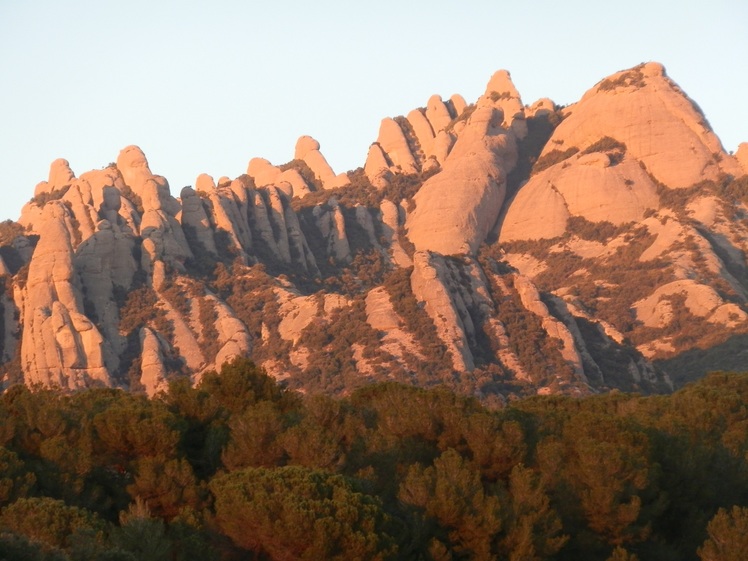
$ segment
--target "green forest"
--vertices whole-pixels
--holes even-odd
[[[282,387],[247,359],[237,359],[205,375],[195,388],[181,378],[155,399],[115,389],[93,389],[71,394],[16,385],[0,396],[0,558],[51,561],[248,560],[403,560],[620,561],[743,560],[748,543],[748,374],[715,373],[670,395],[646,397],[618,392],[583,398],[548,396],[517,399],[496,410],[444,388],[424,389],[393,383],[371,384],[343,397],[299,393]]]

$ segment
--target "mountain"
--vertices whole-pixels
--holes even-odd
[[[234,179],[201,175],[175,198],[165,177],[153,174],[142,151],[134,145],[122,150],[114,164],[76,176],[65,159],[56,160],[16,222],[1,223],[0,232],[2,383],[57,385],[69,391],[102,384],[155,394],[176,377],[188,376],[195,381],[233,356],[248,356],[289,387],[340,394],[373,380],[391,379],[423,386],[442,384],[491,402],[523,395],[562,393],[577,395],[613,390],[666,392],[713,369],[744,368],[748,345],[748,143],[733,155],[726,153],[699,107],[653,62],[605,77],[572,106],[560,107],[547,98],[525,106],[507,71],[493,74],[483,95],[470,105],[458,94],[446,100],[436,95],[404,117],[384,118],[362,168],[336,175],[311,136],[298,139],[294,160],[279,166],[257,157],[249,161],[246,174]]]

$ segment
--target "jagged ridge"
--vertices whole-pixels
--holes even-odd
[[[703,116],[658,64],[651,63],[615,74],[596,85],[576,104],[562,109],[545,99],[525,107],[507,72],[497,72],[476,104],[432,95],[426,106],[401,117],[384,119],[362,169],[335,175],[311,137],[300,137],[292,161],[280,167],[257,157],[249,162],[247,173],[233,180],[202,175],[174,199],[166,179],[152,173],[140,148],[126,147],[113,165],[75,177],[66,160],[56,160],[17,223],[5,223],[0,234],[0,266],[7,279],[2,297],[4,385],[21,381],[74,389],[95,385],[120,386],[155,394],[177,375],[196,379],[235,355],[248,355],[291,386],[342,393],[373,379],[395,379],[425,386],[444,383],[487,400],[518,394],[566,392],[580,394],[613,389],[661,392],[672,387],[672,362],[685,351],[713,349],[712,364],[725,356],[718,351],[748,329],[746,262],[747,229],[733,218],[746,212],[745,146],[734,157],[725,153]]]

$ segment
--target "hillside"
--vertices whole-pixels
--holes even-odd
[[[426,387],[442,384],[489,402],[533,394],[588,394],[617,389],[647,393],[668,391],[711,370],[743,368],[748,347],[748,227],[748,144],[733,155],[726,153],[702,112],[655,62],[605,77],[573,105],[561,108],[546,98],[525,106],[507,71],[494,73],[480,99],[468,104],[461,96],[433,97],[403,117],[385,118],[361,168],[339,175],[330,168],[313,137],[300,137],[292,161],[278,166],[256,157],[238,179],[199,176],[194,185],[173,194],[166,178],[153,173],[141,149],[130,145],[108,166],[76,176],[65,159],[56,160],[16,222],[5,222],[0,229],[0,271],[5,278],[1,304],[3,387],[16,383],[56,385],[69,390],[97,386],[121,387],[154,395],[176,377],[189,377],[193,383],[234,356],[247,356],[290,388],[343,394],[372,381],[394,380]]]

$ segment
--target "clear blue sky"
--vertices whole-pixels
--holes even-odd
[[[594,1],[390,1],[212,1],[0,0],[0,219],[16,218],[38,182],[47,178],[50,161],[60,157],[68,159],[76,175],[114,162],[121,148],[133,143],[143,148],[154,172],[166,176],[175,195],[201,173],[235,177],[245,172],[248,160],[259,155],[278,165],[292,159],[296,138],[307,133],[320,141],[322,151],[337,173],[362,166],[370,143],[375,141],[381,117],[400,115],[425,104],[430,95],[461,93],[469,103],[479,97],[494,70],[508,69],[526,105],[543,96],[568,105],[606,75],[651,59],[664,63],[670,76],[701,106],[728,152],[748,138],[748,4],[745,0],[600,2]]]

